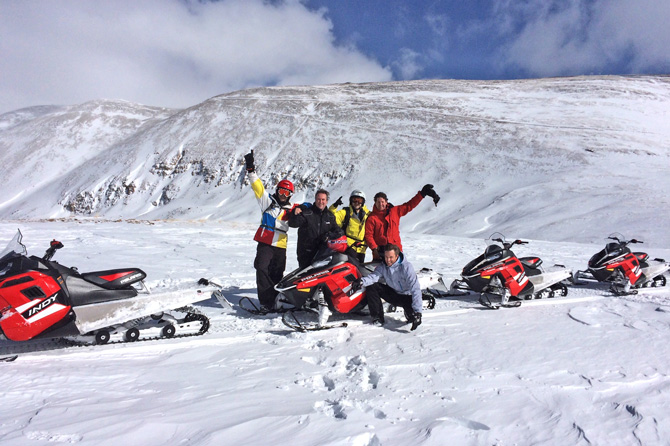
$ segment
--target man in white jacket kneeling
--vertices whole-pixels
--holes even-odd
[[[385,246],[383,263],[367,276],[353,282],[352,287],[355,291],[363,287],[365,291],[373,325],[384,325],[384,316],[382,299],[391,304],[403,308],[408,322],[412,324],[411,330],[415,330],[421,323],[422,309],[422,294],[414,268],[401,252],[398,246],[391,244]],[[377,283],[382,277],[386,280],[386,284]]]

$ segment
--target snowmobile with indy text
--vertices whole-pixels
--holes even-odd
[[[520,306],[523,300],[550,298],[566,296],[568,292],[567,286],[572,276],[572,272],[561,265],[556,265],[545,270],[542,266],[542,260],[536,256],[518,258],[511,249],[513,245],[523,245],[529,243],[518,239],[508,243],[502,234],[495,233],[486,240],[487,246],[484,253],[474,259],[463,268],[460,279],[454,280],[450,287],[449,294],[455,295],[462,290],[480,293],[479,303],[494,310],[503,307],[515,307]]]
[[[610,291],[616,295],[636,294],[641,288],[658,287],[665,287],[667,283],[666,273],[670,270],[670,264],[663,259],[657,258],[652,260],[646,252],[632,252],[627,245],[644,243],[636,239],[626,240],[621,233],[614,233],[609,235],[607,239],[613,241],[606,244],[605,248],[593,255],[589,261],[587,270],[581,270],[576,272],[573,279],[574,283],[578,285],[584,284],[584,281],[610,283]]]
[[[186,305],[205,299],[194,292],[181,291],[168,293],[152,294],[142,280],[147,276],[140,268],[124,268],[81,273],[74,267],[66,267],[51,259],[64,244],[53,240],[43,257],[28,256],[19,231],[0,254],[0,335],[11,341],[26,341],[36,339],[67,339],[79,344],[105,344],[109,342],[135,341],[139,339],[180,337],[205,334],[209,327],[209,319],[194,308]],[[182,315],[170,314],[168,310]]]

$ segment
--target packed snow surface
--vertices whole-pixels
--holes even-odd
[[[615,298],[602,288],[571,287],[568,297],[526,302],[519,309],[483,310],[472,296],[439,299],[436,310],[425,310],[423,325],[411,333],[400,312],[389,315],[384,328],[371,326],[365,316],[350,316],[348,327],[309,333],[292,332],[275,316],[253,316],[237,308],[223,308],[211,297],[195,305],[213,321],[209,332],[199,337],[41,351],[25,350],[15,362],[1,364],[3,383],[0,411],[0,443],[4,445],[140,445],[305,444],[373,446],[386,445],[658,445],[670,443],[670,360],[670,290]],[[65,244],[54,259],[84,271],[130,266],[140,267],[148,273],[147,284],[156,292],[192,288],[201,276],[223,284],[225,297],[235,305],[245,295],[255,300],[253,224],[226,222],[171,222],[139,223],[81,221],[77,222],[0,222],[0,246],[10,240],[18,227],[22,230],[29,254],[40,255],[54,237]],[[447,283],[458,276],[462,267],[484,249],[484,240],[402,232],[406,256],[418,268],[427,266],[443,274]],[[604,245],[531,240],[515,250],[518,255],[540,255],[547,266],[558,262],[572,269],[584,269],[588,258]],[[650,244],[643,247],[652,257],[670,257],[670,251]],[[287,271],[295,267],[295,234],[291,234]],[[3,352],[17,344],[0,341]]]
[[[635,445],[670,445],[670,288],[615,298],[602,287],[571,286],[567,297],[524,302],[519,309],[486,310],[471,296],[442,298],[412,333],[400,312],[388,315],[385,328],[374,327],[361,315],[347,316],[348,327],[301,334],[288,329],[277,315],[253,316],[236,306],[244,296],[256,300],[253,239],[260,213],[244,172],[243,155],[253,148],[259,175],[270,190],[285,176],[296,183],[295,201],[312,200],[316,188],[327,187],[335,198],[361,188],[370,198],[381,189],[395,205],[409,200],[427,182],[443,197],[437,207],[426,199],[401,221],[404,252],[417,269],[427,267],[443,275],[447,284],[458,277],[464,265],[484,250],[484,239],[496,231],[531,242],[514,248],[518,256],[539,255],[547,266],[562,264],[574,271],[582,269],[612,231],[645,241],[635,248],[656,257],[670,258],[670,226],[667,221],[670,184],[670,76],[612,77],[608,76],[508,81],[424,81],[251,89],[219,96],[180,111],[102,99],[78,105],[33,107],[0,115],[0,248],[21,228],[29,254],[41,255],[53,238],[66,245],[54,258],[83,272],[123,267],[142,267],[155,297],[192,293],[201,276],[220,283],[233,308],[223,307],[207,293],[195,306],[212,320],[208,334],[196,337],[100,346],[46,349],[43,344],[0,341],[2,357],[18,351],[16,362],[0,362],[3,380],[0,410],[0,445],[270,445]],[[290,232],[287,272],[296,267],[294,231]]]

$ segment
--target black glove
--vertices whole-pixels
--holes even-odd
[[[423,198],[424,196],[424,199],[427,195],[431,196],[430,195],[431,190],[434,194],[433,187],[435,187],[431,184],[428,184],[424,185],[420,192]]]
[[[378,248],[373,248],[372,251],[373,260],[380,260],[381,258],[378,251]]]
[[[253,150],[250,150],[252,151],[244,156],[246,167],[247,172],[254,172],[255,170],[254,159]]]
[[[336,208],[343,204],[342,197],[341,195],[333,204],[334,207]]]
[[[352,292],[354,293],[361,289],[362,287],[362,279],[357,279],[352,282],[351,287]]]
[[[428,196],[432,198],[436,206],[440,199],[440,198],[434,190],[433,185],[429,184],[426,184],[422,189],[420,192],[423,197],[424,197]]]
[[[416,330],[419,325],[421,325],[422,321],[422,314],[420,313],[415,313],[413,318],[412,325],[410,330],[412,331]]]

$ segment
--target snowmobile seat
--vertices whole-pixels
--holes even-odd
[[[112,290],[125,289],[129,288],[132,284],[140,281],[146,278],[146,274],[140,268],[126,268],[124,269],[119,269],[99,271],[84,273],[81,274],[82,279],[86,281],[99,286],[103,288]]]
[[[519,258],[519,262],[520,261],[524,267],[526,274],[530,276],[540,274],[541,272],[539,268],[543,261],[538,257],[522,257],[524,258]]]
[[[81,278],[72,276],[68,278],[66,283],[71,305],[75,307],[79,306],[111,301],[127,299],[137,296],[138,292],[133,288],[119,289],[115,290],[105,289]]]

